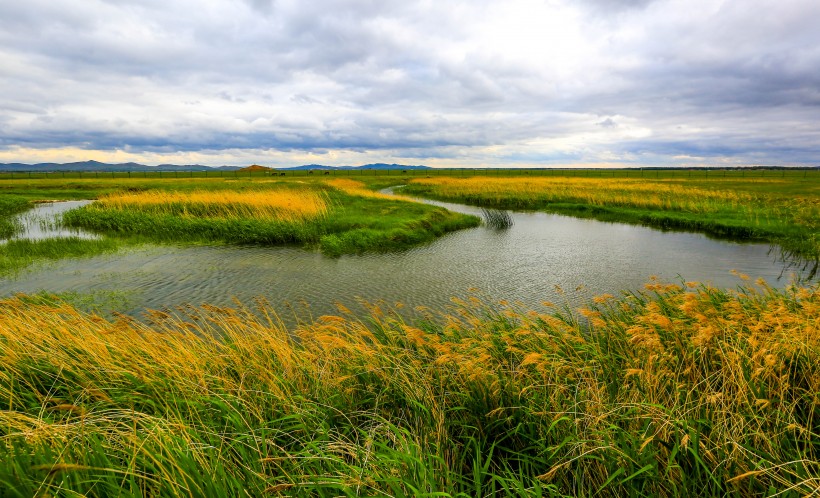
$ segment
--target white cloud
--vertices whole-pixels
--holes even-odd
[[[504,2],[343,0],[311,2],[288,0],[80,1],[52,2],[34,0],[0,4],[0,140],[1,158],[26,162],[86,150],[90,157],[127,157],[149,163],[177,161],[225,164],[262,160],[297,163],[315,156],[329,162],[413,160],[433,164],[496,164],[638,162],[714,161],[723,157],[736,162],[812,163],[820,150],[820,36],[814,26],[820,7],[814,0],[731,0],[603,1],[515,0]]]

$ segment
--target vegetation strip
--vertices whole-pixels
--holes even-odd
[[[18,232],[20,227],[15,222],[13,216],[23,212],[31,207],[30,203],[24,199],[13,197],[0,197],[0,240],[11,237]]]
[[[367,184],[350,179],[316,179],[312,181],[259,179],[155,179],[79,180],[55,178],[0,182],[0,239],[13,236],[19,229],[13,217],[29,208],[32,201],[49,198],[54,200],[99,198],[94,204],[64,214],[62,222],[68,225],[89,229],[105,235],[101,241],[90,241],[76,238],[0,243],[0,275],[12,273],[38,261],[98,254],[111,251],[123,245],[145,242],[207,244],[220,243],[270,245],[292,244],[321,249],[324,254],[332,256],[352,253],[399,250],[430,241],[448,232],[478,225],[479,218],[451,212],[398,197],[379,194],[371,190]],[[371,181],[376,188],[382,183]],[[59,250],[63,243],[67,250]]]
[[[438,208],[380,195],[365,188],[364,184],[350,180],[339,180],[347,183],[338,186],[331,182],[314,182],[310,183],[278,182],[257,185],[250,189],[223,184],[210,190],[172,191],[149,190],[142,192],[109,195],[101,198],[99,202],[65,214],[63,219],[68,225],[121,235],[138,234],[157,241],[193,242],[276,245],[281,244],[298,244],[318,247],[326,254],[333,256],[349,253],[396,250],[432,240],[446,232],[477,225],[479,219]]]
[[[412,324],[375,305],[367,317],[325,316],[290,331],[281,326],[270,306],[263,302],[253,309],[205,306],[149,314],[143,322],[122,316],[114,321],[83,313],[60,301],[22,296],[0,301],[0,484],[4,497],[74,494],[90,496],[234,496],[243,495],[378,496],[647,496],[806,495],[815,492],[820,481],[818,393],[820,389],[820,287],[769,288],[763,282],[729,291],[694,284],[672,285],[651,281],[643,292],[599,296],[578,311],[545,303],[543,310],[524,310],[508,304],[458,300],[449,314]]]

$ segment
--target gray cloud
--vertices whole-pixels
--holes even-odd
[[[639,9],[643,9],[655,0],[582,0],[580,3],[588,8],[593,14],[608,15],[617,12]]]
[[[0,4],[4,27],[0,36],[0,148],[76,148],[156,152],[232,150],[237,149],[323,152],[333,150],[370,151],[400,157],[462,160],[487,157],[512,163],[529,162],[663,161],[676,157],[786,163],[815,161],[820,135],[820,36],[814,26],[820,7],[815,1],[733,0],[724,3],[633,0],[548,4],[527,0],[498,3],[443,1],[430,5],[396,1],[352,0],[305,2],[278,0],[144,2],[33,0]]]

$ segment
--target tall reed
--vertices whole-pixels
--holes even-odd
[[[482,208],[482,216],[487,226],[496,229],[506,229],[511,227],[514,223],[514,222],[510,213],[504,210]]]
[[[154,190],[135,193],[122,193],[107,195],[97,201],[98,207],[102,209],[135,210],[153,214],[170,214],[184,217],[207,218],[245,218],[294,222],[326,216],[328,212],[327,198],[318,191],[306,189],[297,190],[285,189],[272,190],[203,190],[188,192]]]
[[[170,496],[306,495],[467,496],[513,495],[642,496],[809,495],[820,486],[818,393],[820,389],[820,287],[771,288],[762,283],[725,291],[695,284],[673,285],[651,281],[643,292],[599,296],[578,310],[545,302],[543,310],[526,310],[506,303],[488,304],[475,299],[455,300],[451,311],[411,324],[377,305],[360,319],[340,307],[340,316],[325,316],[288,331],[268,303],[228,308],[209,306],[152,312],[142,322],[126,316],[110,320],[80,312],[61,302],[21,296],[0,301],[0,487],[5,495]]]

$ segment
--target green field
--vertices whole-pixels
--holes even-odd
[[[820,284],[791,284],[780,290],[739,275],[741,287],[721,290],[694,282],[666,283],[651,279],[642,291],[597,296],[584,303],[547,302],[535,310],[504,302],[457,299],[449,310],[420,310],[422,318],[411,323],[394,310],[370,304],[368,313],[354,314],[340,305],[338,316],[322,316],[287,327],[267,301],[227,308],[207,305],[148,312],[142,320],[115,313],[124,295],[17,296],[0,299],[0,498],[39,496],[227,497],[232,496],[584,496],[588,497],[811,496],[820,488]],[[330,254],[401,249],[477,223],[478,219],[375,193],[383,187],[405,184],[406,193],[484,206],[547,211],[776,243],[808,259],[817,258],[820,182],[814,171],[703,172],[705,171],[519,171],[506,173],[425,172],[322,175],[183,177],[56,175],[0,179],[0,228],[6,236],[19,230],[11,219],[39,199],[97,199],[101,201],[67,214],[64,222],[106,234],[99,240],[10,241],[0,246],[0,273],[42,260],[97,254],[144,242],[180,244],[293,244]],[[101,301],[106,317],[78,309],[83,300]]]
[[[498,208],[548,211],[603,220],[642,224],[665,229],[692,230],[730,239],[765,241],[778,244],[787,254],[816,261],[820,253],[820,170],[507,170],[433,170],[375,171],[287,172],[284,177],[261,173],[64,173],[0,173],[0,237],[9,237],[16,229],[10,220],[35,200],[95,199],[124,192],[261,191],[275,192],[282,189],[320,191],[328,194],[331,210],[327,217],[299,224],[243,219],[181,217],[127,210],[107,210],[92,206],[68,214],[66,223],[105,234],[110,240],[105,245],[79,239],[71,242],[73,256],[110,251],[114,246],[145,242],[176,243],[290,244],[319,248],[327,255],[394,250],[429,241],[446,232],[476,225],[479,220],[429,206],[347,193],[326,184],[335,181],[358,181],[373,190],[395,185],[407,185],[403,191],[412,195]],[[8,272],[44,258],[55,259],[61,256],[45,247],[22,251],[12,245],[0,250],[0,272]]]
[[[325,255],[334,256],[349,253],[398,250],[430,241],[447,232],[478,225],[478,218],[415,202],[375,195],[366,188],[343,189],[331,186],[329,182],[345,181],[352,184],[352,180],[323,178],[293,179],[274,179],[267,177],[241,178],[121,178],[81,179],[53,177],[37,179],[17,179],[0,182],[3,203],[0,207],[0,226],[9,236],[15,229],[9,220],[33,201],[44,200],[100,199],[123,194],[140,195],[160,192],[221,194],[234,193],[257,194],[274,198],[282,192],[315,193],[326,199],[327,212],[324,216],[296,221],[279,219],[275,217],[263,218],[174,211],[173,206],[164,211],[129,208],[109,208],[102,202],[69,212],[62,219],[66,225],[88,229],[106,236],[103,242],[78,239],[70,241],[71,251],[66,251],[65,256],[93,255],[123,244],[153,243],[295,245],[320,249]],[[53,259],[61,256],[50,249],[49,241],[22,243],[15,242],[0,247],[0,272],[7,272],[25,266],[38,259]],[[369,179],[372,186],[383,185],[378,179]]]
[[[292,243],[319,246],[328,254],[395,249],[430,240],[447,231],[474,225],[478,221],[425,206],[352,195],[325,185],[329,180],[356,180],[373,189],[405,184],[408,194],[490,207],[549,211],[604,220],[644,224],[666,229],[684,229],[737,239],[769,241],[805,258],[816,259],[820,254],[820,176],[819,170],[761,170],[466,170],[348,171],[329,172],[289,171],[283,177],[262,173],[215,172],[163,173],[0,173],[0,236],[8,236],[15,228],[8,223],[11,215],[21,211],[29,200],[93,199],[123,191],[155,191],[232,190],[294,188],[321,189],[332,195],[333,213],[322,221],[295,228],[251,222],[249,226],[212,218],[205,222],[166,217],[162,220],[134,212],[105,212],[91,207],[68,216],[69,223],[136,240],[146,238],[156,241],[270,244]],[[480,189],[467,190],[436,185],[440,181],[483,183]],[[668,195],[654,204],[643,202],[654,187],[668,190]],[[540,182],[543,188],[521,191],[518,186]],[[621,188],[625,185],[642,185],[641,193]],[[512,184],[494,191],[493,183],[506,181]],[[551,182],[563,183],[562,189],[555,189]],[[612,196],[612,190],[623,190],[619,196]]]

